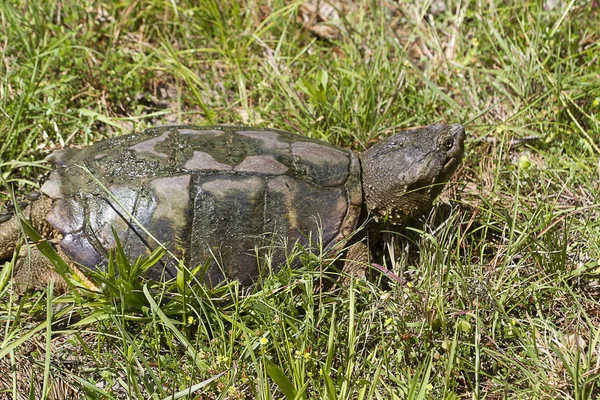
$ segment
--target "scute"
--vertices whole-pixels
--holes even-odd
[[[74,232],[78,232],[82,230],[85,217],[84,214],[84,210],[80,203],[71,198],[58,198],[55,202],[53,207],[47,216],[47,221],[52,225],[58,228],[60,233],[64,235]]]
[[[141,133],[110,139],[81,150],[63,152],[50,158],[56,168],[42,188],[43,192],[56,200],[47,220],[64,235],[61,247],[73,259],[89,268],[105,263],[109,251],[115,244],[111,228],[117,232],[126,252],[133,258],[148,253],[162,243],[177,257],[184,257],[189,268],[210,263],[205,280],[215,286],[225,278],[238,279],[245,285],[252,284],[261,274],[263,255],[270,253],[274,270],[285,260],[285,252],[298,242],[306,246],[317,243],[316,232],[322,232],[322,245],[325,249],[356,225],[361,197],[359,158],[352,152],[285,131],[220,127],[197,127],[185,125],[154,128]],[[176,276],[176,260],[169,259],[164,270],[160,266],[149,274],[158,280],[163,272],[169,277]]]
[[[348,177],[350,160],[348,156],[347,152],[324,146],[320,143],[310,142],[297,142],[292,144],[292,153],[300,170],[312,181],[321,186],[339,186],[344,184]]]
[[[205,172],[210,171],[226,171],[234,169],[232,166],[227,164],[221,163],[214,159],[209,153],[202,151],[193,151],[193,155],[188,159],[184,165],[184,168],[191,171]]]
[[[269,175],[284,175],[289,169],[288,167],[274,159],[272,155],[258,155],[256,156],[248,156],[240,163],[235,167],[235,171],[242,172],[257,173]]]
[[[212,176],[198,177],[196,184],[197,191],[194,197],[191,236],[190,259],[191,267],[203,264],[212,258],[216,259],[213,266],[209,269],[207,279],[211,285],[218,284],[226,276],[237,279],[246,284],[251,283],[257,276],[258,267],[256,261],[255,246],[261,246],[261,237],[263,233],[265,186],[264,178],[257,176],[244,176],[231,174],[227,176]]]
[[[267,227],[267,231],[276,231],[284,227],[287,231],[288,238],[294,240],[306,240],[310,239],[303,236],[310,232],[315,235],[320,232],[323,247],[327,247],[338,233],[346,214],[348,203],[344,187],[320,187],[318,194],[313,190],[314,186],[309,183],[286,176],[282,176],[271,180],[268,184],[267,208],[269,212]],[[314,235],[311,240],[318,245],[319,238]]]
[[[127,148],[139,153],[148,153],[157,156],[161,158],[168,158],[168,154],[156,151],[156,145],[167,140],[169,132],[166,132],[161,135],[135,144]]]

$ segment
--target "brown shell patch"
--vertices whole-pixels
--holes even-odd
[[[259,140],[262,142],[263,149],[268,150],[281,149],[285,149],[289,148],[289,144],[283,141],[281,141],[280,136],[277,132],[264,130],[266,131],[238,131],[237,134],[247,137]]]
[[[167,140],[170,133],[170,131],[166,131],[161,135],[155,137],[135,144],[136,145],[129,146],[127,149],[142,153],[147,153],[163,158],[168,158],[169,155],[155,150],[155,146],[159,143]]]
[[[199,151],[194,151],[192,156],[186,162],[183,167],[191,171],[226,171],[233,170],[231,166],[217,161],[214,157],[209,154],[205,152]]]
[[[350,172],[346,185],[348,200],[347,212],[339,233],[335,240],[338,241],[348,237],[356,228],[360,214],[360,212],[363,202],[363,195],[361,178],[360,173],[360,163],[357,156],[351,157]]]
[[[205,129],[194,129],[184,128],[180,128],[176,130],[180,135],[189,136],[209,135],[210,136],[216,137],[224,133],[222,132],[224,131]]]
[[[292,153],[297,163],[301,168],[305,168],[308,175],[318,184],[324,186],[340,186],[344,184],[348,176],[350,163],[348,153],[328,146],[325,144],[300,141],[292,143]]]
[[[323,246],[329,245],[339,231],[347,212],[347,200],[344,187],[328,188],[318,188],[319,192],[317,196],[316,189],[312,184],[286,176],[279,176],[269,179],[267,188],[268,194],[266,208],[269,214],[266,230],[273,232],[284,232],[291,241],[292,246],[295,240],[301,240],[305,245],[310,233],[314,235],[321,230]],[[316,243],[317,237],[313,236],[312,240]]]
[[[283,175],[288,171],[288,167],[277,161],[272,155],[261,155],[257,156],[248,156],[239,164],[233,169],[239,172],[247,172],[264,174],[269,175]]]
[[[153,221],[163,220],[163,223],[168,223],[175,232],[182,232],[186,225],[187,209],[189,201],[189,195],[191,175],[183,175],[177,176],[161,178],[156,179],[150,182],[151,189],[157,200],[157,206],[152,217]]]
[[[260,192],[264,191],[264,180],[258,177],[247,177],[241,180],[223,179],[219,179],[204,183],[201,187],[201,190],[208,192],[218,200],[223,200],[237,194],[235,193],[256,192]]]
[[[129,214],[133,214],[137,202],[138,192],[135,188],[131,187],[113,186],[108,188],[113,196],[118,200],[118,204],[111,199],[102,200],[103,198],[96,199],[88,204],[89,229],[104,248],[108,249],[115,247],[115,240],[111,228],[115,229],[117,233],[122,240],[127,237],[126,234],[129,228]]]
[[[62,166],[68,161],[76,154],[79,152],[79,149],[61,149],[63,150],[56,151],[47,156],[45,160],[57,166]]]
[[[58,170],[55,170],[50,173],[48,180],[44,183],[40,189],[42,193],[53,199],[59,198],[63,196],[62,191],[64,186],[60,174]]]
[[[59,232],[64,235],[69,233],[78,231],[83,228],[84,216],[84,209],[82,206],[81,202],[71,198],[60,198],[55,200],[52,208],[45,219],[52,225],[58,228]]]
[[[221,177],[212,176],[202,177],[196,183],[198,189],[193,199],[193,206],[189,258],[189,266],[193,268],[215,258],[218,262],[212,262],[206,277],[209,284],[216,285],[223,280],[225,276],[239,280],[246,285],[251,284],[258,275],[258,268],[254,251],[255,246],[260,244],[260,237],[263,233],[264,225],[263,215],[264,211],[265,183],[263,178],[256,176],[244,176],[228,174]]]

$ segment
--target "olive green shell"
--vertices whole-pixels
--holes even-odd
[[[320,241],[325,249],[354,229],[362,201],[359,158],[350,151],[292,133],[277,130],[236,127],[165,126],[103,141],[81,150],[67,150],[55,153],[48,158],[56,167],[42,188],[43,193],[55,200],[47,219],[63,236],[60,246],[74,261],[93,269],[106,264],[108,250],[115,247],[113,227],[130,259],[147,254],[161,243],[190,268],[202,265],[210,265],[204,279],[213,286],[228,278],[250,285],[260,276],[265,254],[271,256],[273,270],[285,260],[285,253],[297,242],[305,246]],[[152,279],[173,278],[177,271],[172,260],[148,272]]]

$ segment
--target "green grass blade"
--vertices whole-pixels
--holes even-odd
[[[264,361],[266,365],[266,369],[268,374],[271,378],[277,385],[284,395],[288,400],[295,400],[298,394],[293,384],[281,369],[270,360],[265,357]]]

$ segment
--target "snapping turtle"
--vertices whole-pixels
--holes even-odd
[[[270,129],[219,126],[199,127],[186,125],[151,128],[143,132],[104,140],[82,150],[68,149],[53,153],[48,158],[55,168],[41,188],[42,197],[26,208],[24,215],[41,234],[61,240],[56,247],[71,262],[93,270],[106,264],[109,250],[115,246],[114,229],[128,255],[134,259],[162,244],[190,268],[209,264],[204,280],[213,287],[229,277],[249,286],[260,277],[261,256],[268,254],[274,269],[285,260],[285,251],[298,242],[305,246],[316,242],[318,232],[323,248],[328,249],[352,233],[360,219],[372,218],[377,221],[400,225],[409,217],[425,214],[459,163],[463,153],[465,135],[463,126],[438,124],[401,132],[360,154],[292,133]],[[18,260],[16,279],[42,285],[50,274],[38,272],[46,262],[34,248],[29,255]],[[11,257],[21,232],[18,217],[0,224],[0,259]],[[356,240],[347,257],[347,264],[367,261],[368,250],[363,242]],[[176,276],[176,261],[149,269],[148,276],[153,279]],[[284,238],[284,244],[278,246],[277,238]]]

